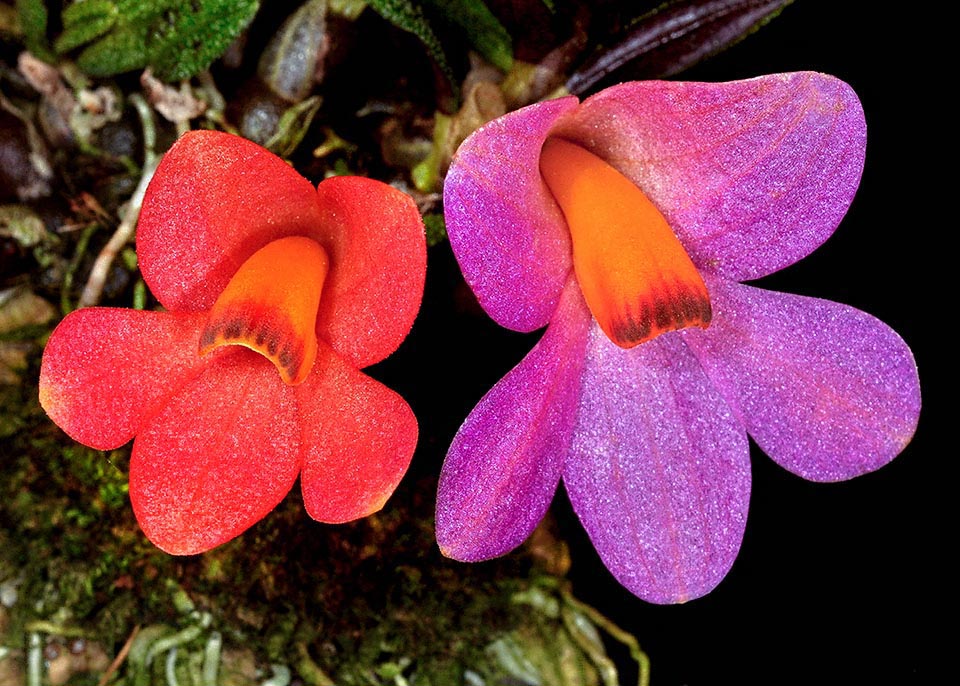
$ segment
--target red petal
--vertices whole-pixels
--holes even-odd
[[[130,467],[130,495],[133,509],[146,536],[160,548],[172,554],[193,554],[206,551],[239,535],[275,507],[291,489],[300,468],[300,430],[297,424],[296,405],[291,389],[282,382],[273,366],[260,355],[239,346],[212,352],[208,369],[169,401],[136,437]]]
[[[311,183],[280,158],[252,142],[237,136],[213,131],[195,131],[183,135],[164,156],[146,192],[137,228],[137,248],[141,271],[152,292],[168,310],[208,310],[241,264],[258,249],[275,239],[287,236],[316,234],[320,221],[315,190]]]
[[[170,310],[208,310],[242,263],[257,250],[275,239],[296,234],[312,238],[324,246],[332,261],[318,321],[318,335],[327,339],[336,351],[361,368],[389,356],[410,330],[421,300],[425,273],[426,251],[421,219],[412,198],[383,183],[356,177],[336,177],[325,181],[316,189],[283,160],[250,141],[224,133],[201,131],[185,134],[164,157],[146,193],[138,227],[138,253],[143,274],[154,295]]]
[[[363,517],[378,511],[393,492],[408,467],[416,446],[418,431],[416,419],[407,403],[395,392],[348,365],[335,354],[322,346],[313,371],[306,381],[295,389],[300,406],[304,446],[304,463],[301,481],[306,509],[313,518],[323,522],[340,523]]]
[[[39,384],[40,402],[52,420],[77,441],[98,449],[113,449],[129,441],[144,421],[152,415],[168,396],[200,371],[205,363],[197,353],[197,344],[204,319],[202,315],[177,314],[108,308],[91,308],[75,311],[64,319],[51,335],[44,351]]]
[[[322,182],[317,189],[321,208],[323,237],[320,241],[330,256],[331,266],[320,307],[317,332],[338,353],[359,369],[385,358],[397,348],[411,328],[422,298],[426,265],[426,247],[422,222],[415,204],[409,196],[381,182],[357,177],[333,177]]]

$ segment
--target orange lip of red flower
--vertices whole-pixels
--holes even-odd
[[[295,386],[306,379],[317,356],[316,319],[324,282],[329,268],[329,260],[326,252],[316,241],[305,237],[294,236],[276,240],[257,251],[242,264],[215,302],[199,340],[199,354],[204,355],[223,345],[241,345],[254,350],[273,362],[285,383]]]
[[[559,138],[548,138],[541,151],[540,170],[545,182],[564,214],[571,236],[575,274],[586,302],[600,327],[613,342],[624,348],[630,348],[666,332],[692,326],[708,327],[712,317],[710,299],[703,279],[665,219],[640,188],[607,163],[578,145]]]

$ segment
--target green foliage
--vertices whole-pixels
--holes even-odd
[[[442,213],[431,213],[423,216],[427,243],[431,247],[438,244],[447,239],[446,229],[444,219]]]
[[[283,157],[289,157],[294,152],[305,136],[321,104],[321,99],[317,96],[313,96],[288,108],[281,116],[278,124],[276,133],[265,143],[265,147]]]
[[[81,69],[93,76],[109,76],[128,71],[151,67],[159,78],[170,81],[188,78],[205,69],[219,56],[251,21],[259,6],[259,0],[196,0],[186,3],[176,0],[76,0],[62,11],[63,31],[55,43],[56,52],[63,54],[84,47],[76,60]]]
[[[431,6],[449,22],[460,27],[473,47],[488,61],[505,72],[511,69],[513,62],[512,40],[505,28],[481,0],[425,0]]]
[[[425,0],[421,3],[416,0],[370,0],[369,5],[386,19],[398,27],[416,35],[422,41],[428,52],[456,92],[457,84],[442,45],[428,17],[422,9],[426,6],[445,22],[460,29],[472,46],[490,62],[504,71],[508,71],[513,65],[512,39],[504,27],[490,11],[482,0]]]
[[[383,17],[398,27],[418,37],[424,45],[437,66],[452,86],[456,84],[456,80],[447,60],[446,55],[440,42],[430,23],[424,14],[419,3],[414,0],[370,0],[369,5]]]
[[[26,46],[33,54],[43,59],[49,59],[53,56],[46,41],[46,31],[48,19],[48,13],[43,0],[16,0],[16,9],[20,25],[23,32]]]
[[[81,0],[66,7],[62,14],[65,30],[56,43],[57,52],[65,53],[93,40],[108,32],[117,20],[119,9],[111,0]]]

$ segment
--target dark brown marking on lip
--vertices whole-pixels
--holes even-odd
[[[223,337],[228,340],[235,340],[241,338],[244,322],[235,319],[229,321],[223,325],[222,329]]]
[[[208,325],[203,331],[200,338],[200,348],[203,349],[213,346],[216,341],[218,333],[217,329],[213,326]]]
[[[241,344],[256,350],[275,363],[290,378],[296,378],[303,363],[304,345],[294,345],[284,339],[282,329],[265,322],[251,322],[240,319],[235,320],[210,322],[201,334],[200,343],[200,351],[205,351],[217,345]]]
[[[623,310],[624,316],[620,319],[611,323],[613,337],[618,344],[630,347],[651,339],[662,333],[694,326],[705,328],[712,319],[712,309],[708,294],[679,283],[669,289],[665,288],[650,292],[649,298]]]

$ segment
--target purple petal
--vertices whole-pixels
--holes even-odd
[[[555,132],[580,142],[634,180],[659,207],[699,267],[733,280],[748,280],[772,273],[806,256],[830,236],[843,217],[857,189],[863,165],[866,133],[864,117],[858,98],[848,85],[828,75],[807,72],[775,75],[728,83],[633,82],[611,87],[584,101],[578,110],[559,124]]]
[[[789,471],[816,482],[847,479],[877,469],[893,459],[911,439],[917,424],[921,403],[917,369],[910,349],[892,329],[872,316],[848,306],[819,299],[767,291],[712,278],[708,282],[715,316],[709,330],[684,330],[683,335],[713,381],[741,417],[751,436],[768,455]]]
[[[621,584],[646,601],[658,603],[681,602],[704,595],[721,581],[737,557],[746,522],[750,489],[749,445],[744,430],[678,335],[672,332],[628,351],[613,345],[595,325],[588,343],[583,392],[573,443],[563,476],[572,504],[605,564]]]
[[[554,495],[570,440],[576,413],[585,344],[590,317],[576,285],[571,282],[547,331],[530,353],[485,395],[456,434],[443,466],[439,482],[436,523],[437,542],[445,555],[464,561],[482,560],[505,554],[524,541],[542,518]]]
[[[458,149],[444,183],[444,213],[451,246],[468,283],[489,315],[502,326],[519,331],[532,331],[545,325],[553,313],[571,267],[569,235],[561,213],[542,181],[539,169],[540,150],[554,122],[562,115],[578,106],[573,97],[539,103],[508,114],[478,129]]]

